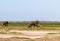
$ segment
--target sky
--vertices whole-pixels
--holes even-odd
[[[30,21],[34,20],[45,21],[60,21],[60,0],[0,0],[0,21]]]

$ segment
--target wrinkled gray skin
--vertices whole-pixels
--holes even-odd
[[[29,28],[33,26],[36,27],[34,26],[39,27],[41,26],[39,24],[41,23],[38,21],[32,21],[34,22],[30,22],[29,27],[28,25]]]

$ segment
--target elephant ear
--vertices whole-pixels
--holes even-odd
[[[4,22],[7,23],[8,23],[8,21]]]

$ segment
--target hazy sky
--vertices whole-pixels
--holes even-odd
[[[0,21],[7,21],[5,20],[10,21],[28,21],[35,20],[48,21],[60,21],[60,0],[0,0]]]

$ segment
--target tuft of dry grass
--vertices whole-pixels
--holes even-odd
[[[0,41],[60,41],[60,37],[53,36],[55,37],[51,36],[46,36],[42,38],[33,39],[25,38],[16,38],[18,37],[12,38],[8,38],[4,39],[0,38]]]

